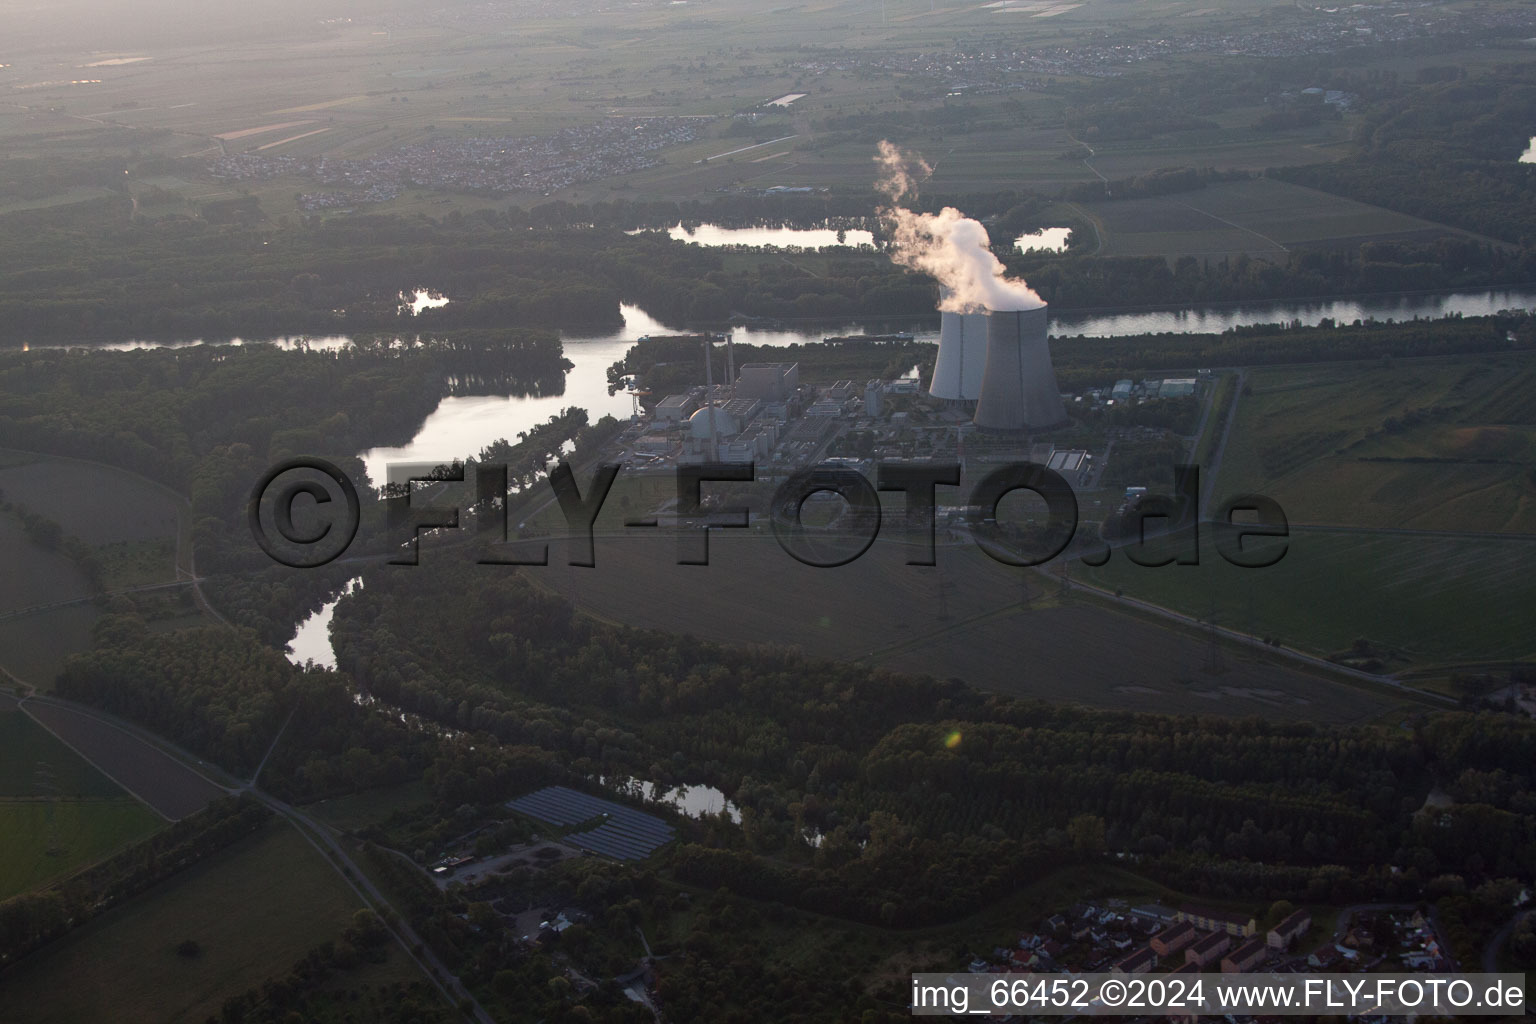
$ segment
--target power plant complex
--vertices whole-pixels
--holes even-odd
[[[929,392],[934,398],[976,403],[973,423],[981,430],[1000,432],[1017,432],[1049,429],[1067,421],[1051,361],[1048,337],[1048,308],[1043,304],[1036,308],[1024,310],[942,313],[939,349]]]

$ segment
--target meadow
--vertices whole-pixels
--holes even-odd
[[[178,760],[138,735],[93,714],[35,699],[26,705],[30,714],[166,819],[175,820],[200,810],[213,800],[223,795],[223,791]]]
[[[1536,362],[1529,352],[1470,360],[1419,359],[1385,363],[1290,366],[1249,370],[1214,492],[1218,496],[1257,491],[1279,500],[1292,522],[1360,527],[1482,533],[1536,534]]]
[[[597,537],[594,569],[565,567],[560,545],[551,545],[551,566],[526,571],[526,578],[561,594],[599,618],[732,644],[769,644],[799,649],[814,657],[860,661],[903,673],[958,678],[983,690],[1102,707],[1173,713],[1209,713],[1330,722],[1371,721],[1402,705],[1396,695],[1360,688],[1251,649],[1231,648],[1225,655],[1227,671],[1207,673],[1208,642],[1196,629],[1184,630],[1114,609],[1085,595],[1064,593],[1054,575],[1000,565],[968,544],[940,544],[937,567],[908,566],[897,525],[860,559],[838,569],[819,569],[800,564],[765,533],[712,530],[709,566],[677,566],[674,537]],[[1072,565],[1071,576],[1096,583]]]
[[[431,803],[433,798],[430,787],[421,779],[392,786],[366,790],[305,805],[303,811],[332,827],[344,831],[358,830],[382,823],[398,812],[409,811]]]
[[[117,799],[0,800],[0,871],[0,901],[24,893],[83,869],[153,834],[163,822],[137,802],[125,797]]]
[[[1529,571],[1532,540],[1430,536],[1386,532],[1303,530],[1292,535],[1286,555],[1277,565],[1259,570],[1233,567],[1215,553],[1211,530],[1203,531],[1200,565],[1141,568],[1119,553],[1103,568],[1074,567],[1074,574],[1087,583],[1150,602],[1248,634],[1277,639],[1286,646],[1321,655],[1348,651],[1360,639],[1379,651],[1384,671],[1479,662],[1506,662],[1536,657],[1536,645],[1526,627],[1529,609],[1536,605],[1536,581]]]
[[[0,492],[5,500],[58,524],[66,537],[75,537],[91,548],[102,570],[97,588],[63,551],[40,548],[26,533],[16,516],[0,514],[0,553],[10,571],[0,578],[0,668],[17,680],[46,690],[70,654],[90,649],[90,631],[102,612],[92,603],[72,603],[105,592],[175,581],[184,562],[188,540],[179,500],[171,492],[136,474],[86,461],[0,449]]]
[[[11,968],[0,985],[0,1019],[43,1023],[105,1020],[199,1023],[218,1014],[224,1001],[280,973],[320,943],[337,939],[361,904],[323,857],[290,825],[273,822],[254,835],[115,909]],[[348,979],[378,983],[412,979],[414,970],[399,951],[391,948],[387,964],[366,968]],[[178,956],[177,946],[188,938],[199,945],[197,957]]]
[[[1273,179],[1258,179],[1217,183],[1198,190],[1157,197],[1114,200],[1080,205],[1099,227],[1105,255],[1142,255],[1228,257],[1246,254],[1252,257],[1280,258],[1297,246],[1324,247],[1354,244],[1373,238],[1419,238],[1465,234],[1421,219]],[[1292,162],[1312,162],[1293,154]],[[1198,167],[1193,154],[1186,163]]]
[[[0,900],[34,888],[96,862],[159,829],[161,820],[16,707],[12,698],[0,694]]]
[[[54,457],[31,457],[18,453],[7,466],[0,467],[0,490],[6,498],[59,523],[66,532],[94,546],[161,541],[178,536],[180,502],[165,489],[137,475],[100,464]],[[175,579],[174,561],[169,559],[162,571],[161,581]]]

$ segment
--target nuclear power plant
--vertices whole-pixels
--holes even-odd
[[[934,398],[955,401],[975,402],[981,395],[987,347],[987,316],[984,312],[964,313],[946,311],[941,313],[940,343],[929,393]]]
[[[929,393],[936,398],[976,402],[973,422],[979,429],[1001,432],[1041,430],[1061,425],[1067,419],[1052,366],[1048,338],[1048,309],[1043,305],[1035,309],[976,313],[942,312],[939,349]]]

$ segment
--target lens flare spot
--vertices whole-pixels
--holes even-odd
[[[952,750],[957,748],[961,744],[962,734],[958,729],[950,733],[945,737],[944,742],[945,747]]]
[[[819,625],[821,628],[828,629],[832,628],[832,619],[828,616],[822,616],[819,620]]]

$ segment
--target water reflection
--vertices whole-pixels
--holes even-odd
[[[288,658],[293,664],[300,665],[311,661],[321,667],[335,669],[337,664],[329,629],[335,609],[341,598],[362,588],[362,579],[358,577],[349,581],[340,593],[298,625],[293,639],[288,643],[286,651]]]
[[[646,801],[671,805],[687,816],[697,819],[707,815],[718,815],[724,811],[732,822],[739,824],[741,820],[740,809],[725,797],[723,791],[707,785],[684,785],[665,787],[657,783],[628,777],[606,778],[599,776],[598,783],[623,794],[638,797]]]
[[[810,249],[839,245],[858,246],[874,246],[874,237],[870,231],[859,229],[763,227],[729,228],[707,223],[686,227],[681,222],[666,231],[672,239],[707,246],[796,247]]]
[[[627,420],[634,411],[634,399],[625,392],[608,394],[607,367],[620,360],[637,339],[648,334],[668,334],[670,329],[635,306],[621,306],[625,327],[614,334],[594,338],[561,334],[565,358],[574,365],[567,373],[563,392],[541,396],[455,396],[444,398],[407,445],[375,448],[358,453],[374,483],[384,480],[387,463],[441,463],[478,454],[488,443],[501,438],[515,440],[518,434],[572,406],[586,409],[592,423],[606,415]]]
[[[1072,229],[1063,227],[1043,228],[1036,232],[1023,234],[1016,238],[1014,244],[1016,249],[1022,252],[1043,251],[1061,252],[1066,250]]]
[[[447,305],[450,301],[447,296],[425,289],[415,289],[413,293],[409,295],[405,292],[400,292],[399,297],[401,302],[400,311],[402,315],[409,311],[410,315],[419,315],[424,309],[439,308]]]

